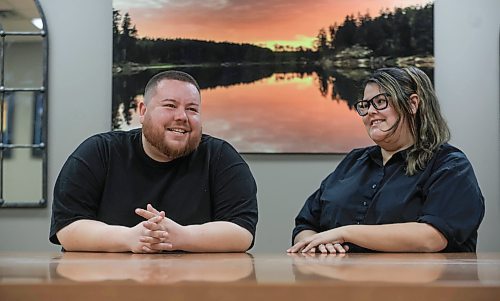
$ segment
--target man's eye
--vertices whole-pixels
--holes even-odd
[[[168,103],[166,104],[162,105],[165,107],[171,108],[175,108],[175,105],[170,103]]]
[[[193,112],[198,112],[198,109],[193,107],[194,108],[190,108],[186,109],[189,110]]]

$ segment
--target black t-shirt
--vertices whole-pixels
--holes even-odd
[[[255,181],[247,164],[231,145],[225,141],[203,134],[199,147],[189,155],[164,163],[153,160],[143,151],[141,129],[126,131],[118,131],[105,133],[92,136],[82,143],[68,159],[61,170],[54,188],[50,237],[51,243],[60,244],[55,233],[76,220],[84,219],[97,220],[110,225],[134,226],[145,219],[135,214],[135,208],[145,208],[148,203],[152,204],[156,209],[165,211],[167,217],[182,225],[200,224],[213,221],[226,221],[234,223],[248,230],[254,237],[258,218]]]
[[[430,224],[442,233],[449,242],[443,252],[472,252],[476,251],[477,231],[484,215],[484,201],[472,167],[463,152],[448,144],[443,144],[424,169],[411,176],[406,175],[406,149],[394,154],[386,164],[382,163],[381,148],[377,146],[354,150],[348,154],[335,170],[321,183],[321,187],[309,197],[295,220],[296,225],[292,235],[292,241],[298,233],[306,229],[320,232],[347,225],[359,224],[374,225],[410,222],[420,222]],[[350,252],[371,252],[373,251],[349,243]]]

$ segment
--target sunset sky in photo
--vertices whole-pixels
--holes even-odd
[[[358,12],[362,14],[368,13],[373,17],[378,16],[381,9],[399,7],[406,7],[414,5],[424,5],[433,1],[425,0],[319,0],[313,1],[295,0],[143,0],[113,0],[113,7],[123,13],[128,12],[137,28],[139,37],[160,38],[182,38],[243,43],[250,43],[273,48],[274,44],[297,46],[312,48],[312,43],[320,28],[327,28],[335,23],[341,24],[347,15],[353,14],[357,16]]]

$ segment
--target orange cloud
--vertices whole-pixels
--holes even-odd
[[[185,38],[243,43],[250,43],[271,45],[277,41],[284,43],[291,43],[288,45],[311,47],[310,42],[317,34],[320,28],[326,28],[334,23],[341,24],[346,15],[370,12],[371,17],[378,15],[380,10],[385,8],[404,7],[415,5],[424,5],[430,2],[429,0],[318,0],[314,1],[292,0],[197,0],[171,1],[161,0],[135,1],[115,0],[114,7],[124,12],[129,12],[133,22],[137,27],[139,36],[155,38]],[[301,40],[303,44],[297,43]]]

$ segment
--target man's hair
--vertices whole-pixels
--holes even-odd
[[[450,140],[450,132],[446,122],[441,113],[439,103],[432,84],[428,76],[421,70],[415,67],[401,68],[382,68],[375,71],[365,82],[363,87],[370,83],[377,84],[383,92],[390,94],[389,98],[390,103],[399,116],[397,122],[388,131],[393,134],[402,120],[407,120],[411,134],[414,140],[414,145],[408,150],[407,157],[407,163],[406,174],[413,175],[419,170],[424,169],[427,164],[439,147]],[[416,94],[420,99],[416,113],[413,115],[410,99],[411,94]]]
[[[200,94],[200,88],[196,80],[192,76],[187,73],[181,71],[171,70],[167,71],[161,72],[155,75],[150,79],[146,85],[144,95],[144,102],[147,104],[156,91],[159,82],[166,79],[171,80],[175,80],[189,83],[195,86]]]

